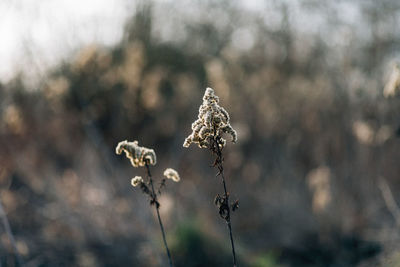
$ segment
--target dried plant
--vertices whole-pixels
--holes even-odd
[[[170,266],[173,266],[171,257],[167,242],[166,240],[164,227],[161,219],[159,210],[160,206],[157,196],[161,194],[161,189],[166,185],[166,179],[171,179],[177,183],[180,179],[179,174],[173,169],[169,168],[164,171],[164,175],[168,178],[163,178],[160,183],[156,191],[154,187],[153,178],[150,171],[150,165],[155,165],[157,161],[156,160],[156,155],[153,149],[149,149],[138,145],[138,141],[129,142],[125,140],[119,143],[116,148],[116,154],[122,154],[122,152],[125,152],[127,158],[129,158],[133,167],[146,167],[147,178],[146,181],[140,176],[136,176],[130,180],[133,187],[139,187],[143,193],[149,196],[150,200],[150,205],[155,207],[163,239],[164,244],[168,258]]]
[[[199,109],[198,119],[192,124],[192,132],[185,140],[183,147],[189,147],[191,143],[196,143],[201,148],[208,148],[216,157],[213,166],[218,168],[218,172],[215,176],[220,176],[222,181],[224,192],[225,193],[216,195],[214,202],[219,211],[219,215],[226,221],[228,227],[232,249],[233,265],[237,267],[236,255],[232,231],[231,216],[231,211],[237,210],[239,206],[238,200],[232,203],[229,203],[229,193],[227,189],[224,173],[223,163],[224,159],[222,153],[223,150],[226,145],[226,140],[222,137],[223,133],[230,134],[234,143],[237,141],[237,132],[231,127],[229,114],[223,107],[219,106],[219,97],[215,95],[214,90],[210,88],[207,88],[203,97],[203,102]]]

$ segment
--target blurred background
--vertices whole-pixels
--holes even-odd
[[[232,198],[239,199],[240,209],[233,214],[232,223],[240,266],[400,266],[400,208],[400,164],[400,102],[399,97],[384,98],[383,89],[387,83],[395,89],[396,85],[390,78],[400,57],[400,2],[393,0],[324,1],[318,0],[186,1],[182,0],[126,1],[2,0],[0,5],[0,195],[4,213],[0,208],[0,261],[2,266],[15,266],[17,262],[5,220],[7,215],[21,261],[28,266],[166,266],[166,258],[155,214],[144,195],[130,184],[130,177],[146,174],[143,168],[132,168],[126,157],[115,155],[115,146],[122,140],[139,140],[139,144],[156,150],[158,163],[151,171],[160,181],[164,168],[169,167],[179,170],[181,183],[168,182],[160,199],[161,213],[176,266],[231,266],[230,245],[226,226],[213,203],[214,196],[223,190],[212,166],[213,155],[192,145],[188,150],[182,147],[184,139],[191,131],[205,87],[212,87],[230,114],[233,127],[238,133],[238,144],[229,143],[224,151],[226,175]]]

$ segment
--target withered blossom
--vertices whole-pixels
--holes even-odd
[[[163,174],[166,178],[171,179],[175,182],[179,182],[180,181],[180,177],[177,171],[171,168],[167,168],[164,172]]]
[[[224,147],[226,143],[226,140],[222,138],[222,134],[226,133],[232,136],[232,142],[237,142],[237,134],[230,124],[230,118],[228,113],[223,107],[219,106],[219,97],[215,95],[213,88],[207,88],[203,97],[203,102],[199,109],[198,119],[192,124],[192,132],[185,140],[183,146],[185,147],[189,147],[191,143],[197,143],[200,148],[211,148],[210,139],[217,136],[221,137],[220,147]]]
[[[125,152],[127,158],[129,158],[133,167],[141,167],[146,165],[146,161],[148,161],[148,164],[153,165],[157,164],[156,163],[156,155],[153,149],[138,146],[138,141],[128,142],[127,140],[120,142],[119,143],[116,148],[116,154],[120,155],[123,152]]]

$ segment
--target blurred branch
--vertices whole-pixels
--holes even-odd
[[[17,262],[17,266],[23,266],[23,262],[18,252],[14,236],[11,230],[11,228],[6,214],[4,210],[0,199],[0,216],[5,230],[12,246],[14,251],[15,257]]]
[[[394,198],[391,190],[388,184],[384,178],[382,177],[381,176],[378,182],[378,185],[381,191],[383,198],[388,209],[396,220],[396,224],[400,227],[400,209],[396,202]]]

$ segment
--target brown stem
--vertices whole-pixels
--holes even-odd
[[[232,248],[233,262],[233,266],[235,267],[237,266],[235,249],[232,231],[232,229],[230,217],[229,196],[229,194],[227,190],[226,183],[224,175],[224,171],[222,161],[223,163],[222,151],[219,145],[219,144],[218,140],[214,140],[216,147],[216,153],[217,157],[216,161],[219,172],[218,175],[221,175],[223,184],[226,201],[227,206],[228,204],[227,213],[225,219],[227,223],[229,231],[231,244]]]
[[[160,216],[159,209],[160,206],[158,201],[157,200],[157,196],[154,187],[152,177],[150,171],[149,165],[146,161],[147,176],[148,175],[152,191],[152,199],[154,202],[155,208],[156,206],[157,215],[160,227],[162,234],[164,244],[167,254],[169,262],[170,267],[172,267],[173,266],[171,257],[169,249],[167,243],[164,229],[162,221]]]

